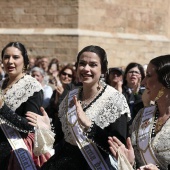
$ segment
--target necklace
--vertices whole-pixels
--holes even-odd
[[[22,75],[22,76],[12,82],[13,83],[8,84],[9,80],[9,77],[6,83],[6,86],[4,90],[3,91],[4,96],[5,95],[7,91],[11,88],[12,88],[12,86],[20,80],[24,75]]]
[[[93,100],[95,98],[102,88],[96,90],[98,91],[93,95],[87,99],[83,100],[84,96],[83,89],[82,91],[81,94],[82,92],[81,96],[81,100],[82,98],[81,104],[83,108],[87,107]]]
[[[160,131],[163,126],[167,121],[170,117],[169,115],[168,117],[165,121],[163,118],[159,119],[158,120],[159,116],[159,110],[157,105],[157,110],[155,114],[154,125],[153,124],[152,135],[153,137]]]
[[[158,133],[161,129],[164,123],[162,119],[158,120],[157,120],[155,128],[155,133]]]

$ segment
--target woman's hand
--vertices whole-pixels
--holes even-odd
[[[31,126],[37,127],[37,126],[41,128],[50,129],[51,129],[50,120],[48,116],[43,107],[40,108],[40,109],[43,115],[43,116],[37,114],[33,112],[28,111],[26,114],[26,118],[29,120],[28,124],[33,125]]]
[[[87,117],[85,114],[85,112],[84,112],[80,103],[80,101],[78,101],[76,96],[73,97],[73,98],[75,106],[76,106],[77,115],[79,123],[86,129],[87,129],[91,126],[91,122]]]
[[[120,92],[122,93],[122,87],[123,81],[118,81],[115,87],[115,89],[116,89]]]
[[[134,94],[139,92],[139,91],[141,84],[141,76],[138,76],[137,78],[137,82],[134,86],[133,90],[132,90]]]
[[[119,150],[122,154],[126,156],[126,157],[132,166],[134,163],[135,157],[133,148],[131,142],[130,138],[128,137],[126,142],[127,144],[127,149],[125,146],[118,138],[114,137],[109,137],[109,138],[108,142],[110,146],[110,150],[113,155],[117,160],[118,158],[118,153],[117,155],[118,150],[119,148]]]
[[[136,170],[160,170],[155,166],[157,165],[149,164],[148,165],[142,166],[138,169]]]
[[[56,86],[55,88],[56,90],[59,94],[60,95],[63,93],[64,89],[62,86]]]

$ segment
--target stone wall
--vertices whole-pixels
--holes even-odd
[[[1,50],[9,41],[20,41],[27,47],[29,55],[34,57],[42,55],[43,56],[48,56],[49,58],[58,57],[61,62],[65,63],[74,61],[79,50],[80,50],[85,46],[91,44],[102,46],[107,51],[109,63],[109,66],[125,66],[130,62],[134,61],[143,64],[147,63],[152,58],[159,55],[170,53],[170,19],[170,0],[159,0],[155,1],[151,0],[144,0],[140,1],[132,0],[55,0],[32,0],[26,1],[12,0],[1,0],[0,3],[1,8],[0,13],[0,46]]]
[[[132,0],[107,0],[93,1],[87,0],[85,1],[81,0],[79,7],[79,29],[91,30],[99,32],[94,35],[88,36],[82,36],[79,40],[79,50],[88,43],[91,44],[97,44],[105,48],[108,54],[109,62],[109,66],[126,66],[130,62],[134,61],[143,64],[147,63],[152,58],[156,56],[170,53],[170,19],[170,0],[159,0],[155,1],[151,0],[144,0],[140,1]]]

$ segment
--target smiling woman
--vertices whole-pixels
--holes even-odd
[[[62,169],[68,170],[72,169],[77,170],[101,169],[110,170],[116,170],[116,162],[113,157],[110,156],[109,146],[107,141],[109,136],[116,135],[124,144],[127,134],[127,123],[130,113],[128,105],[124,96],[118,91],[101,81],[101,76],[107,72],[107,56],[105,50],[98,46],[91,45],[84,48],[78,53],[76,67],[78,79],[82,82],[82,86],[70,91],[61,103],[59,109],[58,117],[60,123],[57,124],[56,143],[63,141],[63,146],[56,150],[55,155],[43,165],[42,169],[49,170],[64,170]],[[28,113],[27,115],[31,125],[36,125],[31,120],[32,114]],[[44,126],[44,122],[39,121],[44,118],[39,116],[40,118],[38,123],[40,128]],[[59,135],[61,130],[63,135]]]
[[[133,158],[135,152],[135,157],[137,168],[144,170],[169,170],[170,164],[170,55],[165,55],[163,56],[159,56],[151,60],[148,65],[146,73],[146,77],[143,80],[142,84],[144,84],[146,88],[147,92],[147,96],[149,100],[155,101],[155,105],[148,106],[141,109],[136,116],[132,124],[131,133],[131,143],[129,138],[127,141],[127,149],[120,141],[114,137],[109,139],[110,148],[114,156],[116,156],[119,150],[131,163],[135,162]]]

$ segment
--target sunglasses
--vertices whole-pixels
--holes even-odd
[[[61,74],[65,76],[67,75],[69,78],[72,78],[73,75],[71,74],[65,73],[67,72],[62,72]]]

